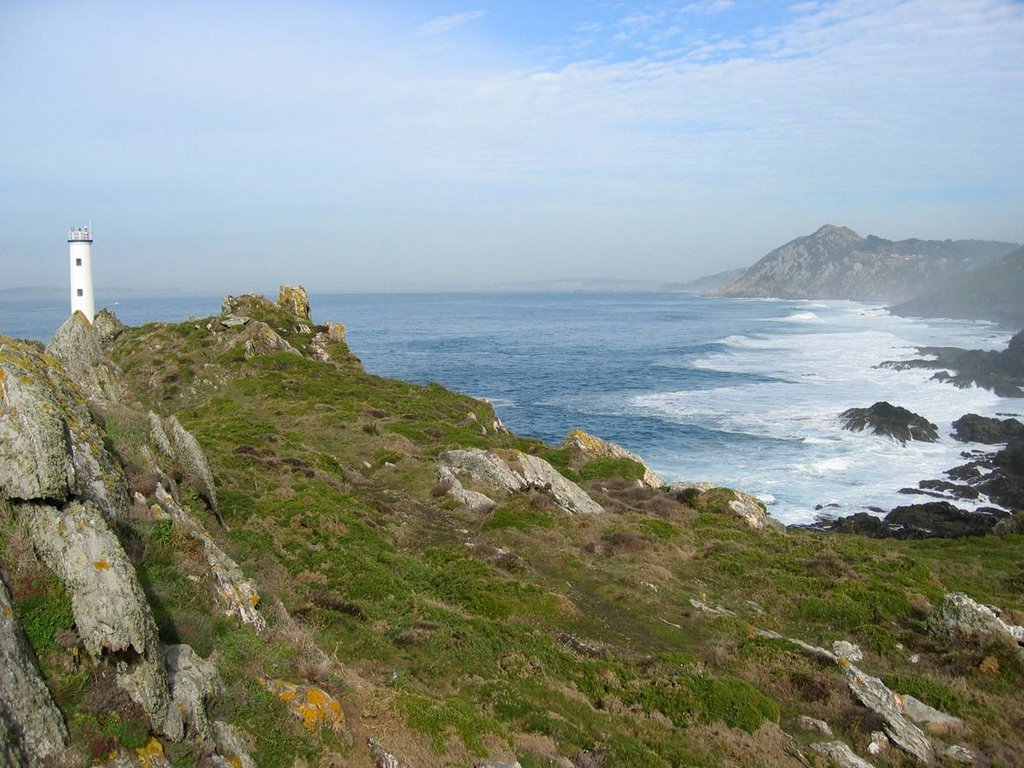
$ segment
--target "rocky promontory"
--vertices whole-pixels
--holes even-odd
[[[215,767],[550,766],[573,768],[696,765],[824,766],[825,755],[896,766],[956,759],[1010,766],[1024,750],[1017,687],[1024,665],[1017,637],[1024,606],[1008,564],[1022,560],[1024,540],[1015,535],[961,538],[954,557],[926,542],[781,530],[757,498],[706,483],[663,484],[636,454],[592,435],[574,431],[558,446],[508,432],[490,404],[432,384],[423,386],[375,376],[349,350],[341,324],[313,322],[305,290],[285,287],[275,301],[251,295],[229,297],[214,317],[128,328],[108,314],[70,320],[47,354],[36,345],[0,338],[0,766],[132,768]],[[971,422],[962,433],[994,435],[1011,426]],[[1005,455],[975,460],[1016,467],[1012,441]],[[925,525],[906,511],[903,528]]]

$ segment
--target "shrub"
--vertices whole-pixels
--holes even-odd
[[[579,471],[579,476],[585,480],[609,478],[622,478],[633,481],[642,479],[644,472],[644,467],[636,461],[626,458],[615,458],[608,457],[592,459],[584,464]]]

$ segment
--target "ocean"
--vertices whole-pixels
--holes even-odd
[[[707,480],[758,495],[785,524],[809,522],[822,512],[840,516],[871,508],[885,509],[922,500],[898,491],[962,463],[961,452],[977,447],[950,439],[951,422],[966,413],[1021,415],[1024,404],[978,389],[962,389],[929,380],[932,371],[896,371],[877,367],[882,361],[912,358],[922,344],[1002,349],[1011,335],[1006,329],[980,322],[899,318],[879,306],[859,302],[717,299],[681,293],[485,294],[340,294],[311,296],[314,320],[344,322],[351,347],[370,372],[417,382],[435,381],[462,392],[490,400],[507,426],[515,432],[558,443],[570,429],[580,428],[638,452],[665,480]],[[886,438],[841,430],[836,419],[845,408],[868,406],[881,399],[908,408],[939,425],[940,442],[902,446]],[[173,321],[219,312],[220,296],[99,297],[97,306],[111,306],[124,322]],[[67,314],[64,298],[0,295],[0,333],[46,341]]]

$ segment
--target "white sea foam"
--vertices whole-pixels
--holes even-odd
[[[948,321],[930,323],[892,316],[882,310],[849,302],[829,302],[812,313],[797,312],[792,315],[814,315],[815,322],[785,326],[763,324],[760,332],[721,338],[725,350],[700,356],[689,361],[695,369],[751,375],[751,382],[635,395],[629,407],[639,414],[650,413],[673,422],[723,433],[723,441],[750,439],[754,441],[723,456],[719,445],[673,457],[666,452],[650,458],[659,472],[679,479],[708,479],[776,500],[772,513],[787,522],[809,521],[818,505],[839,504],[834,514],[847,514],[870,507],[888,508],[921,500],[920,496],[897,493],[901,487],[914,486],[918,480],[936,478],[963,461],[960,452],[973,447],[950,439],[951,422],[969,411],[990,416],[1009,407],[1005,400],[983,389],[960,389],[930,380],[932,371],[914,370],[900,371],[877,367],[881,361],[915,358],[918,344],[999,348],[1009,337],[988,324]],[[941,440],[934,444],[912,442],[905,447],[888,438],[842,430],[837,417],[846,408],[865,407],[883,399],[918,413],[937,425]]]

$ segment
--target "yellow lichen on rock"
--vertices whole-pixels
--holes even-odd
[[[325,727],[339,731],[344,725],[344,715],[340,703],[326,691],[315,686],[300,685],[282,680],[259,678],[258,682],[267,690],[283,701],[292,715],[301,720],[307,731],[314,732]]]

